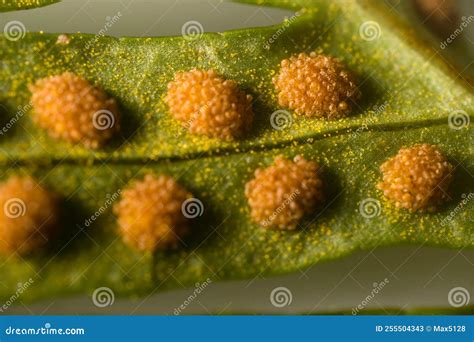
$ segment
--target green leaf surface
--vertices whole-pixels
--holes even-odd
[[[56,3],[60,1],[61,0],[0,0],[0,12],[4,12],[18,10],[22,10],[34,8],[41,7]]]
[[[119,296],[147,296],[158,290],[187,286],[210,278],[214,281],[287,273],[324,261],[344,256],[356,250],[394,244],[411,243],[458,248],[474,248],[473,201],[468,201],[457,210],[465,196],[474,191],[472,125],[455,131],[449,123],[450,114],[462,110],[472,120],[474,105],[472,90],[394,19],[380,15],[378,8],[345,1],[282,1],[264,2],[299,9],[298,17],[279,26],[238,30],[222,33],[208,33],[194,40],[177,37],[155,38],[115,38],[76,34],[70,36],[70,44],[56,44],[57,34],[28,33],[18,41],[0,38],[0,99],[6,124],[18,119],[0,138],[0,161],[3,178],[20,173],[32,174],[64,197],[63,236],[48,253],[23,259],[13,257],[0,261],[5,288],[0,288],[0,298],[9,298],[20,280],[35,279],[34,285],[21,296],[24,301],[88,292],[100,286],[108,286]],[[133,179],[151,171],[174,176],[205,204],[204,215],[193,222],[193,232],[180,248],[151,255],[138,253],[126,247],[117,235],[115,219],[109,206],[88,228],[84,221],[103,207],[106,200]],[[125,129],[115,143],[104,150],[94,151],[52,140],[30,121],[28,85],[39,78],[60,73],[67,70],[82,75],[103,88],[120,102]],[[292,125],[284,130],[273,130],[270,120],[272,112],[279,109],[271,81],[281,60],[299,52],[313,50],[337,56],[357,75],[363,96],[350,117],[335,121],[305,119],[294,116]],[[215,68],[227,78],[236,80],[254,99],[255,125],[247,137],[231,143],[190,135],[171,118],[163,102],[167,84],[176,72],[193,68]],[[280,153],[289,157],[300,154],[321,164],[327,202],[293,232],[265,230],[250,222],[243,188],[256,168],[269,165]],[[438,144],[456,168],[450,201],[435,214],[416,214],[396,209],[386,203],[375,186],[380,179],[379,165],[402,147],[417,143]],[[381,31],[379,38],[368,42],[359,35],[360,24],[376,19]],[[368,198],[380,201],[380,212],[370,220],[359,213],[359,203]],[[268,50],[264,47],[278,33]],[[444,219],[455,211],[452,220]]]

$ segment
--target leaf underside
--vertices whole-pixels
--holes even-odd
[[[8,132],[0,137],[0,162],[3,178],[20,173],[32,174],[63,197],[63,236],[45,253],[26,258],[11,257],[0,261],[4,288],[0,288],[0,298],[9,298],[20,280],[35,278],[35,284],[21,296],[24,301],[88,292],[100,286],[108,286],[121,296],[145,296],[157,290],[188,286],[209,277],[215,281],[287,273],[348,254],[356,250],[403,243],[423,244],[455,248],[474,248],[473,201],[469,201],[448,221],[444,220],[474,188],[472,128],[453,129],[448,123],[449,114],[462,110],[470,120],[474,111],[472,92],[395,20],[377,15],[377,8],[355,2],[299,1],[263,2],[300,9],[298,18],[278,26],[238,30],[222,33],[207,33],[195,41],[178,37],[150,38],[117,38],[72,34],[68,45],[55,44],[58,35],[29,33],[21,40],[0,39],[0,109],[6,124],[26,107],[25,113]],[[205,204],[204,216],[192,221],[193,231],[179,248],[154,255],[138,253],[125,246],[117,235],[115,219],[108,207],[89,228],[84,221],[102,207],[109,196],[146,172],[171,174]],[[95,151],[53,140],[34,126],[29,117],[29,84],[40,78],[68,71],[77,73],[103,88],[120,103],[125,128],[116,142],[103,150]],[[316,51],[339,57],[357,76],[363,95],[350,117],[336,121],[310,120],[294,116],[293,125],[281,131],[271,128],[270,114],[279,108],[271,81],[281,60],[301,51]],[[176,72],[196,68],[213,68],[227,78],[236,80],[243,89],[254,96],[255,123],[251,133],[239,141],[230,143],[190,135],[170,117],[163,102],[166,86]],[[327,202],[302,222],[296,232],[263,230],[250,221],[243,188],[257,167],[268,166],[280,153],[289,157],[299,154],[320,163]],[[402,147],[418,143],[438,144],[455,167],[450,201],[436,213],[411,213],[395,208],[385,201],[376,187],[380,179],[379,165]],[[366,42],[359,34],[360,24],[369,20],[377,20],[382,32],[378,39]],[[371,219],[359,214],[359,204],[368,197],[381,201],[381,212]],[[264,47],[276,32],[280,32],[268,50]]]

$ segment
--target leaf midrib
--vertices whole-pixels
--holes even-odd
[[[216,158],[227,156],[243,155],[252,152],[277,151],[292,146],[300,146],[304,144],[313,144],[319,141],[336,137],[349,136],[357,132],[357,136],[349,139],[357,139],[358,136],[375,132],[399,132],[448,125],[448,118],[441,119],[425,120],[417,122],[404,122],[384,124],[379,124],[363,126],[351,126],[341,129],[336,129],[310,135],[298,137],[291,140],[282,141],[258,146],[246,146],[236,149],[235,147],[221,148],[217,150],[196,152],[183,155],[176,155],[168,157],[151,158],[141,157],[122,157],[115,158],[110,156],[82,157],[54,157],[46,159],[44,156],[35,157],[13,158],[9,158],[7,162],[0,162],[0,165],[9,167],[22,166],[31,166],[54,165],[64,164],[69,165],[85,165],[89,166],[102,164],[117,165],[127,165],[158,164],[164,162],[172,162],[189,161],[211,157]],[[474,120],[474,116],[469,116],[470,120]],[[361,128],[364,129],[358,132]]]

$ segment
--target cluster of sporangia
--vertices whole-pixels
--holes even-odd
[[[76,143],[81,142],[92,148],[100,147],[118,131],[120,119],[116,102],[80,76],[67,72],[61,75],[42,79],[31,85],[34,121],[52,136]],[[253,118],[251,97],[240,90],[234,81],[224,79],[213,70],[193,70],[186,72],[179,72],[169,84],[165,99],[172,115],[194,134],[229,140],[239,137],[251,128]],[[159,248],[176,245],[189,229],[189,220],[185,217],[182,205],[193,196],[170,176],[147,174],[142,181],[134,181],[122,193],[122,200],[114,207],[121,235],[127,244],[141,251],[153,251]],[[252,219],[264,228],[295,229],[303,217],[311,213],[323,200],[322,182],[319,176],[317,163],[298,156],[291,160],[279,156],[268,168],[255,170],[254,178],[246,184],[245,191]],[[279,73],[273,80],[278,96],[279,104],[307,117],[337,118],[347,115],[351,109],[351,103],[359,97],[360,93],[352,76],[336,58],[320,55],[303,53],[282,61]],[[28,253],[43,245],[55,233],[58,214],[57,197],[45,189],[33,179],[13,177],[0,186],[0,239],[0,253]],[[398,154],[382,164],[383,181],[378,186],[387,198],[397,206],[413,211],[431,210],[444,200],[451,178],[452,167],[436,146],[424,144],[400,150]],[[9,212],[13,199],[25,207],[21,215]],[[105,125],[99,117],[102,113],[108,115]]]

